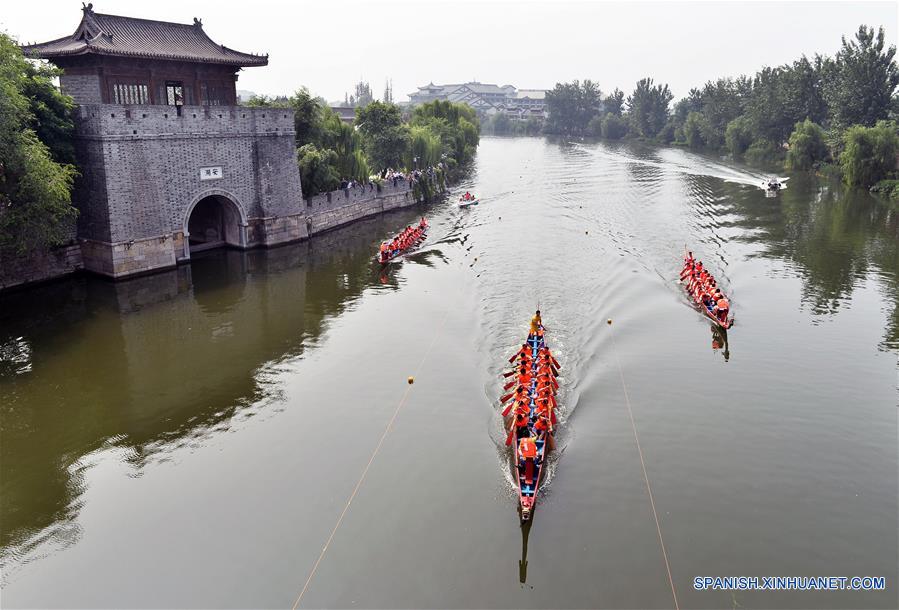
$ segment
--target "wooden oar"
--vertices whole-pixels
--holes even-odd
[[[505,443],[506,446],[511,446],[512,442],[512,440],[515,430],[515,419],[513,418],[508,435],[507,436]]]

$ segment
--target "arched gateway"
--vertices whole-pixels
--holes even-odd
[[[247,248],[247,215],[233,194],[220,190],[205,191],[197,196],[187,208],[183,226],[183,259],[188,259],[191,253],[226,246],[241,248]]]
[[[266,65],[269,57],[239,52],[210,40],[199,19],[183,24],[97,13],[88,3],[73,35],[22,48],[28,57],[48,59],[63,70],[59,86],[76,100],[76,151],[82,174],[72,198],[79,210],[78,237],[85,268],[115,278],[166,268],[190,259],[190,252],[220,246],[240,247],[271,246],[308,237],[306,215],[295,155],[295,133],[292,109],[243,107],[237,104],[236,82],[240,69]]]

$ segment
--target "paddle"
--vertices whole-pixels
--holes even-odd
[[[513,418],[505,443],[506,446],[510,446],[512,445],[512,441],[515,429],[515,422],[514,418]]]
[[[514,405],[514,403],[510,403],[502,412],[502,416],[503,418],[507,417],[509,413]]]
[[[516,380],[513,380],[504,385],[504,391],[509,389],[515,385],[516,385]]]
[[[501,397],[500,400],[501,404],[504,403],[511,398],[514,394],[514,392],[512,392],[508,394]]]

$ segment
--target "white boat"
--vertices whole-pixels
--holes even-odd
[[[476,197],[472,197],[474,198],[468,200],[461,198],[457,204],[459,208],[465,208],[479,204],[479,199]]]
[[[761,184],[762,188],[767,191],[776,193],[778,191],[786,189],[787,187],[785,183],[790,178],[782,178],[772,177]]]

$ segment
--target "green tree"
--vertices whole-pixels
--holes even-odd
[[[598,114],[589,121],[586,129],[586,133],[593,136],[602,136],[602,126],[604,117]]]
[[[743,155],[752,143],[753,138],[753,134],[751,122],[749,118],[745,116],[741,116],[732,120],[727,126],[725,134],[725,144],[727,149],[735,158]]]
[[[839,159],[845,182],[850,185],[869,186],[895,175],[897,154],[899,154],[899,132],[895,123],[880,120],[873,128],[855,124],[844,133],[845,147]]]
[[[793,170],[808,170],[827,159],[828,155],[828,149],[825,139],[825,132],[820,126],[810,120],[810,118],[796,124],[794,130],[789,139],[789,147],[786,158],[786,167]]]
[[[598,86],[590,80],[586,80],[582,83],[576,80],[570,83],[557,83],[553,90],[547,92],[545,98],[548,115],[545,126],[546,132],[570,135],[581,135],[587,132],[590,120],[599,113],[601,106],[601,92]]]
[[[824,101],[824,91],[825,83],[831,76],[831,63],[825,58],[817,57],[813,63],[804,57],[790,65],[786,65],[775,68],[766,67],[757,73],[753,81],[753,89],[746,105],[746,112],[752,121],[756,135],[779,144],[785,142],[797,122],[802,121],[807,118],[820,124],[826,119],[826,105]]]
[[[622,115],[624,106],[625,98],[624,92],[617,88],[610,94],[610,95],[603,99],[603,109],[606,113],[610,113],[619,117]]]
[[[401,167],[408,145],[409,139],[407,127],[403,124],[402,115],[398,106],[378,101],[374,101],[364,107],[357,108],[355,124],[362,137],[361,141],[363,149],[370,163],[377,172],[390,167]]]
[[[508,116],[503,113],[498,113],[492,117],[491,124],[494,134],[501,135],[508,134],[511,129],[511,121]]]
[[[539,119],[534,117],[529,117],[525,122],[525,133],[530,136],[535,136],[540,134],[543,128],[543,121]]]
[[[72,98],[61,93],[52,81],[60,75],[61,71],[44,62],[38,63],[27,62],[22,94],[28,99],[31,118],[28,125],[34,130],[39,140],[48,147],[54,160],[63,164],[76,165],[74,142],[75,129],[73,116],[74,104]]]
[[[751,163],[762,165],[766,165],[771,164],[779,159],[781,155],[781,148],[775,143],[762,137],[753,141],[746,151],[745,158]]]
[[[305,196],[312,196],[324,192],[334,190],[339,187],[340,179],[336,169],[337,161],[337,154],[332,150],[324,150],[319,148],[314,144],[310,143],[302,146],[297,150],[297,159],[300,172],[301,184]]]
[[[361,137],[353,126],[341,120],[339,116],[327,106],[321,106],[319,110],[322,122],[314,129],[320,134],[316,143],[321,149],[335,152],[333,159],[334,169],[340,178],[360,180],[367,179],[371,172],[364,154],[362,150]]]
[[[298,147],[311,142],[318,142],[322,136],[321,125],[324,119],[324,110],[331,112],[329,106],[320,98],[313,97],[305,87],[296,91],[288,100],[288,105],[294,112],[294,122]]]
[[[688,115],[683,127],[683,133],[685,141],[690,148],[700,148],[705,145],[705,141],[703,137],[703,131],[705,119],[702,113],[698,112],[690,112]]]
[[[891,45],[886,49],[884,31],[881,26],[876,33],[874,28],[861,25],[855,35],[855,40],[842,39],[842,47],[836,56],[833,67],[833,75],[826,88],[825,93],[833,123],[841,127],[855,125],[872,126],[879,120],[887,118],[892,104],[892,97],[899,82],[899,70],[895,61],[896,47]]]
[[[76,172],[74,166],[56,162],[49,147],[40,140],[34,128],[38,118],[33,109],[35,98],[29,99],[26,92],[41,91],[40,99],[48,95],[48,87],[52,86],[47,72],[30,66],[15,41],[0,32],[0,249],[22,253],[64,243],[70,235],[72,223],[78,212],[71,206],[71,191]],[[55,109],[71,107],[71,101],[63,101],[58,104],[48,105],[40,110],[41,116],[54,117],[53,125],[44,126],[44,133],[56,138],[66,118],[55,116]],[[64,148],[57,143],[61,156],[65,155]],[[41,82],[28,83],[29,79]]]
[[[413,110],[410,122],[411,126],[426,126],[439,137],[449,165],[469,162],[473,157],[479,142],[480,132],[480,123],[474,110],[469,105],[445,101],[437,100],[418,106]]]
[[[647,138],[654,138],[659,135],[667,123],[669,115],[669,105],[673,97],[667,84],[663,85],[653,85],[653,79],[645,78],[638,81],[634,91],[627,99],[628,117],[637,134]]]
[[[699,94],[702,120],[699,124],[703,145],[718,149],[725,144],[726,126],[734,119],[743,113],[745,102],[744,96],[745,84],[729,78],[706,82]]]
[[[601,134],[603,138],[614,140],[620,139],[627,135],[627,124],[620,116],[608,111],[603,119],[601,129]]]
[[[442,144],[440,138],[426,126],[420,125],[410,127],[409,132],[410,145],[407,153],[406,162],[406,167],[413,167],[415,159],[417,159],[417,166],[422,167],[436,166],[440,162],[442,153]]]

